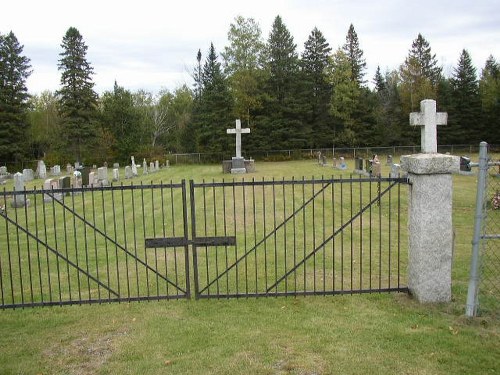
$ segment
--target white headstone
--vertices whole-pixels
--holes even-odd
[[[107,167],[99,167],[98,170],[98,182],[103,186],[107,186],[108,184],[108,172]]]
[[[236,119],[236,127],[233,129],[227,129],[227,134],[236,134],[236,158],[241,158],[241,134],[246,134],[250,133],[250,129],[248,128],[241,128],[241,123],[240,119]]]
[[[157,159],[155,162],[155,170],[158,171],[160,170],[159,162]]]
[[[39,178],[44,179],[46,178],[47,172],[46,167],[43,160],[39,160],[41,161],[38,161],[37,169],[36,173]]]
[[[138,176],[138,174],[137,167],[135,163],[135,159],[134,156],[131,156],[131,166],[132,176]]]
[[[119,181],[119,170],[118,168],[114,168],[113,171],[113,181]]]
[[[143,162],[143,172],[144,176],[146,174],[148,174],[148,170],[147,163],[144,157]]]
[[[89,173],[89,186],[97,185],[97,181],[98,182],[96,178],[95,171],[94,173],[93,171]]]
[[[155,170],[155,166],[153,162],[150,162],[149,170],[152,174]]]
[[[421,131],[421,148],[422,153],[437,153],[437,125],[447,125],[447,113],[444,112],[436,113],[436,101],[431,99],[426,99],[421,101],[420,105],[421,111],[410,113],[410,125],[415,126],[422,126]]]
[[[25,190],[24,179],[23,175],[19,172],[18,172],[13,176],[14,180],[14,188],[16,192],[23,191]],[[25,200],[25,196],[23,195],[13,195],[13,200],[11,203],[11,207],[15,208],[24,207],[26,202]]]
[[[24,182],[28,182],[33,180],[34,178],[34,173],[32,169],[23,169],[23,174],[22,172]]]
[[[51,169],[51,173],[52,175],[59,176],[61,174],[60,165],[54,165]]]
[[[128,179],[129,179],[133,177],[132,168],[130,166],[126,166],[125,169],[125,178]]]

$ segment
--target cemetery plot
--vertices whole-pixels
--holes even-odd
[[[261,296],[356,293],[394,291],[407,291],[405,273],[407,262],[406,247],[406,199],[401,197],[400,187],[407,179],[345,179],[298,180],[191,183],[192,237],[235,238],[235,245],[206,246],[193,244],[194,286],[196,298],[217,298]]]
[[[185,224],[182,218],[185,211],[182,198],[185,184],[172,184],[69,189],[49,189],[13,193],[4,190],[0,196],[3,208],[0,212],[2,229],[0,233],[0,275],[1,307],[49,305],[154,299],[185,298],[189,296],[189,288],[187,266],[187,247],[150,249],[145,247],[145,239],[149,237],[184,236]],[[16,209],[7,204],[16,194],[24,200],[31,203]]]

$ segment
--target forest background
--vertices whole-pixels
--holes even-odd
[[[333,49],[318,28],[313,28],[299,53],[293,37],[281,17],[276,15],[267,39],[263,37],[260,26],[254,19],[237,16],[230,25],[227,45],[219,52],[212,43],[206,51],[193,51],[192,86],[183,85],[175,89],[152,93],[142,89],[133,92],[115,82],[113,90],[99,94],[95,92],[92,78],[94,70],[86,55],[88,47],[78,29],[70,27],[62,39],[58,68],[61,74],[60,90],[30,95],[25,82],[32,72],[29,57],[23,54],[23,47],[12,31],[0,36],[0,165],[17,164],[23,161],[44,158],[49,165],[78,161],[88,164],[100,164],[104,162],[127,162],[132,154],[139,158],[160,158],[166,154],[198,152],[213,154],[217,158],[232,156],[234,137],[227,136],[226,129],[234,126],[234,119],[240,118],[244,126],[251,128],[251,136],[245,137],[244,149],[250,153],[264,150],[345,147],[412,145],[419,143],[420,131],[408,125],[408,113],[418,110],[421,99],[436,99],[439,111],[449,112],[448,125],[440,128],[438,144],[476,144],[484,139],[492,144],[500,144],[500,65],[492,55],[485,61],[483,69],[478,73],[467,50],[457,51],[457,61],[450,76],[445,76],[427,39],[419,33],[412,42],[405,60],[395,69],[383,72],[378,68],[374,77],[366,77],[366,63],[354,25],[350,25],[343,45]]]

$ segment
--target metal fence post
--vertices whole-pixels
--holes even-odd
[[[488,167],[487,142],[480,142],[479,163],[479,170],[477,187],[474,231],[472,245],[472,253],[470,275],[470,279],[468,289],[466,309],[465,314],[469,317],[476,316],[478,307],[479,268],[479,247],[482,225],[484,217],[484,206],[485,202],[484,197],[485,192]]]

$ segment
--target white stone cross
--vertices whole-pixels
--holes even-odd
[[[436,101],[431,99],[426,99],[421,101],[420,106],[420,112],[416,112],[410,113],[410,125],[415,126],[422,126],[421,131],[421,148],[423,153],[437,153],[437,125],[446,125],[448,116],[446,112],[436,112]]]
[[[241,134],[245,134],[250,133],[250,129],[248,128],[241,128],[241,123],[240,119],[236,119],[236,127],[233,129],[227,129],[227,134],[236,134],[236,158],[241,158]]]

